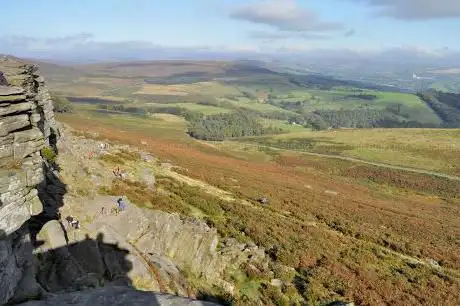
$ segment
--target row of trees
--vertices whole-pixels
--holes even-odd
[[[368,128],[378,126],[378,123],[383,120],[387,117],[387,112],[380,110],[365,108],[364,109],[342,110],[333,111],[327,110],[321,110],[315,111],[315,114],[319,115],[324,121],[327,125],[333,128],[345,127],[354,128]]]
[[[109,105],[105,104],[99,104],[97,108],[101,110],[117,112],[125,112],[142,116],[147,115],[148,111],[146,109],[138,107],[130,106],[126,106],[122,104]]]

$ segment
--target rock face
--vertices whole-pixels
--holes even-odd
[[[191,297],[188,290],[193,288],[184,274],[199,276],[200,282],[214,285],[225,290],[232,286],[223,277],[224,271],[236,270],[243,264],[261,264],[268,269],[268,261],[264,249],[258,247],[254,244],[239,243],[233,239],[222,240],[218,249],[219,237],[215,228],[211,228],[205,223],[194,218],[139,207],[129,203],[124,211],[118,214],[100,214],[101,207],[106,207],[106,211],[117,202],[118,196],[98,196],[80,201],[77,206],[86,216],[87,221],[83,221],[80,230],[68,229],[68,243],[67,248],[82,269],[108,284],[125,280],[128,284],[133,280],[142,281],[141,285],[148,284],[144,289]],[[63,275],[61,271],[68,270],[61,264],[64,260],[58,260],[54,257],[41,262],[47,262],[49,266],[37,273],[46,279],[49,270],[54,270],[61,280],[68,279],[68,272]],[[61,230],[56,226],[47,225],[43,230],[48,237],[45,246],[61,246],[61,238],[52,234]],[[47,287],[50,292],[57,292],[65,282],[71,287],[76,285],[63,280],[53,288]],[[69,209],[74,205],[66,205],[62,210],[63,215],[78,215],[76,211],[71,213]],[[51,279],[40,283],[52,284]],[[66,259],[67,264],[73,264]]]
[[[39,189],[46,189],[48,184],[45,175],[48,168],[40,152],[45,146],[55,146],[58,136],[51,99],[43,80],[37,73],[37,66],[27,65],[13,58],[0,56],[0,230],[1,237],[0,242],[0,304],[3,304],[14,297],[15,293],[24,297],[33,296],[40,292],[38,284],[34,282],[32,265],[33,261],[32,247],[29,232],[25,223],[33,216],[41,214],[43,210],[42,202],[39,197]]]
[[[144,306],[156,306],[163,305],[178,306],[182,305],[199,306],[199,305],[206,306],[218,305],[214,303],[198,301],[165,294],[156,294],[149,292],[137,291],[128,287],[114,287],[108,287],[90,290],[83,292],[78,292],[63,294],[51,297],[44,301],[32,301],[25,303],[19,305],[24,306],[59,306],[63,305],[84,306],[100,305],[115,306],[135,305]]]

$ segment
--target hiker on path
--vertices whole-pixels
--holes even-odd
[[[126,208],[126,203],[122,200],[124,199],[120,198],[117,200],[118,208],[119,211],[124,211]]]
[[[74,229],[78,229],[80,228],[80,224],[78,220],[75,218],[71,216],[67,216],[66,219],[66,220],[70,226],[74,228]]]

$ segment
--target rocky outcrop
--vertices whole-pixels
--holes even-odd
[[[216,305],[216,304],[157,293],[137,291],[133,288],[131,276],[141,276],[153,286],[161,287],[152,276],[148,262],[127,242],[119,246],[118,241],[125,239],[108,227],[102,227],[98,236],[91,240],[88,235],[83,239],[67,236],[77,232],[67,232],[59,220],[59,207],[63,205],[64,195],[67,191],[66,185],[60,181],[58,169],[48,154],[57,154],[57,143],[60,136],[54,116],[52,100],[42,77],[38,75],[37,66],[25,64],[15,58],[0,56],[0,304],[52,305]],[[163,271],[170,274],[178,273],[176,266],[171,262],[158,260],[164,267]]]
[[[54,118],[53,104],[42,77],[38,75],[36,66],[25,64],[11,57],[0,57],[0,287],[0,304],[51,305],[217,305],[176,296],[137,291],[133,287],[192,298],[201,293],[193,282],[202,282],[208,287],[217,287],[231,294],[235,286],[223,275],[242,266],[268,271],[268,260],[263,249],[259,248],[254,244],[239,243],[235,240],[229,239],[220,242],[216,229],[197,219],[129,205],[126,210],[118,214],[101,213],[103,207],[109,211],[117,199],[109,196],[98,196],[95,187],[90,196],[75,195],[60,179],[70,179],[62,175],[69,170],[59,172],[52,155],[61,150],[73,162],[63,163],[64,168],[78,168],[78,173],[73,179],[87,182],[78,186],[82,190],[88,192],[89,188],[81,188],[89,185],[108,186],[113,178],[111,170],[90,158],[81,163],[88,156],[86,151],[106,150],[107,148],[87,139],[59,146],[60,132]],[[143,169],[140,178],[151,189],[155,188],[155,178],[149,169]],[[60,215],[73,215],[81,221],[81,228],[73,229]],[[141,152],[140,159],[143,163],[153,165],[154,157]],[[74,195],[68,206],[69,193]],[[73,180],[64,180],[71,185]],[[62,207],[65,200],[67,207]]]
[[[0,190],[0,229],[2,236],[0,243],[0,305],[14,297],[15,293],[26,297],[39,293],[38,286],[34,281],[32,265],[33,261],[32,248],[28,229],[24,224],[33,216],[42,213],[43,207],[39,197],[40,186],[46,186],[45,172],[47,167],[40,152],[45,146],[55,146],[57,139],[57,132],[53,109],[53,104],[42,77],[37,74],[37,67],[25,64],[11,57],[0,57]]]
[[[80,292],[76,292],[51,296],[47,299],[43,301],[33,301],[21,304],[21,306],[59,306],[63,305],[84,306],[91,306],[95,305],[106,306],[120,306],[131,305],[154,306],[164,305],[177,306],[187,305],[194,306],[207,306],[218,305],[214,303],[188,299],[166,294],[162,294],[142,291],[138,291],[128,287],[118,287],[114,286]]]

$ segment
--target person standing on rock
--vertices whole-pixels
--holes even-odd
[[[125,210],[126,206],[126,203],[122,200],[124,199],[120,198],[117,200],[118,208],[118,209],[120,212]]]

